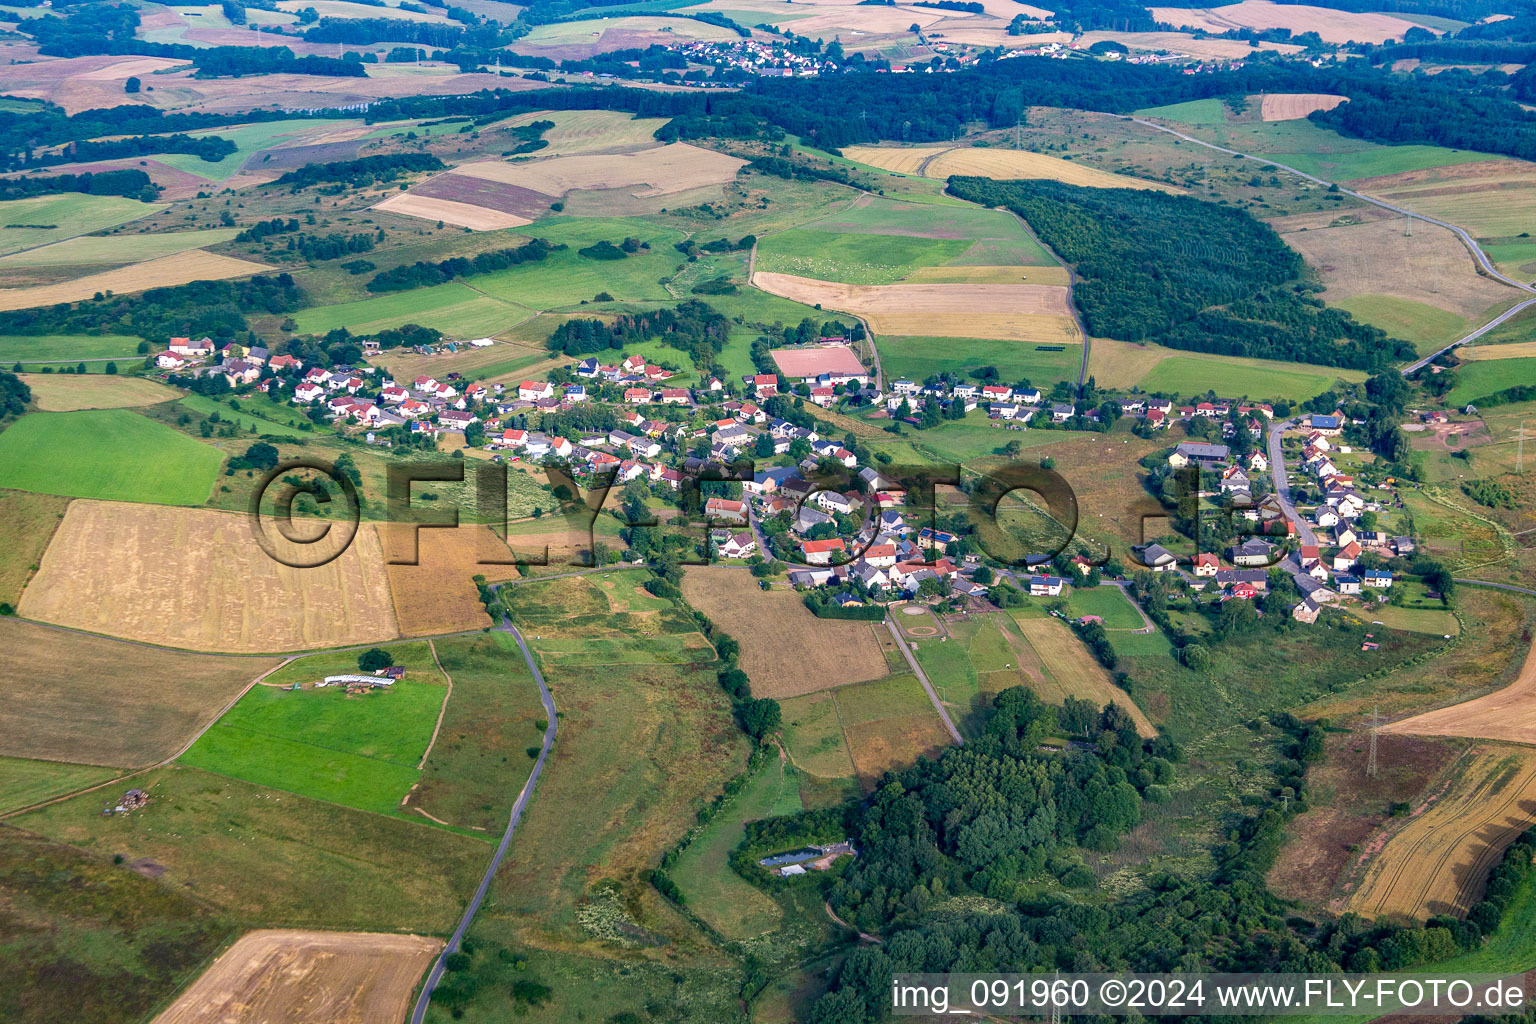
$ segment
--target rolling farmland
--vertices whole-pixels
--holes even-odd
[[[176,509],[113,502],[77,501],[72,503],[19,610],[25,616],[101,633],[193,649],[250,652],[330,646],[392,638],[399,635],[378,537],[372,524],[364,524],[346,552],[320,568],[298,569],[277,562],[253,542],[247,517],[208,510]]]
[[[110,409],[59,413],[33,413],[21,418],[0,434],[0,486],[73,497],[198,506],[207,501],[223,457],[219,451],[164,425],[127,410]]]
[[[1427,806],[1416,807],[1409,821],[1383,842],[1379,838],[1367,847],[1366,854],[1379,850],[1367,865],[1358,889],[1349,897],[1348,908],[1370,918],[1386,913],[1421,918],[1443,913],[1463,915],[1480,896],[1488,870],[1496,863],[1506,844],[1536,821],[1536,758],[1517,748],[1493,748],[1470,752],[1441,791]]]
[[[880,678],[888,672],[886,660],[875,640],[870,623],[816,618],[804,605],[799,595],[787,590],[763,591],[745,582],[745,573],[725,566],[695,566],[686,571],[682,588],[685,598],[741,644],[741,666],[752,680],[754,696],[781,698],[803,694],[833,686]],[[790,649],[796,653],[792,659],[784,655]]]
[[[154,1024],[209,1024],[214,1021],[262,1021],[271,1024],[302,1024],[322,1020],[335,1024],[370,1024],[375,1021],[400,1020],[407,1014],[416,981],[443,944],[439,939],[413,935],[259,930],[244,934],[168,1008],[154,1018]]]

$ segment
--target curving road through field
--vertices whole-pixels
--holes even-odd
[[[1503,275],[1469,233],[1460,226],[1344,187],[1264,156],[1245,153],[1211,143],[1145,119],[1130,117],[1135,123],[1172,135],[1182,140],[1239,158],[1260,161],[1317,184],[1336,189],[1341,193],[1394,213],[1444,228],[1452,232],[1470,252],[1483,275],[1535,296],[1536,287]],[[1406,376],[1415,372],[1443,353],[1474,340],[1518,313],[1536,303],[1536,297],[1521,302],[1488,323],[1439,350],[1408,365],[1400,371]]]
[[[511,840],[546,761],[556,735],[557,715],[555,704],[541,672],[522,635],[504,614],[502,622],[496,629],[510,634],[515,640],[538,686],[547,721],[541,748],[532,770],[513,805],[508,824],[494,855],[455,930],[428,973],[410,1018],[410,1024],[423,1024],[432,994],[442,977],[448,957],[458,950],[469,926],[487,894],[494,877],[509,849]]]

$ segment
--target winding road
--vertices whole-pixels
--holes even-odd
[[[1322,186],[1336,189],[1341,193],[1399,215],[1444,228],[1452,232],[1468,250],[1484,275],[1524,292],[1536,296],[1536,287],[1503,275],[1469,233],[1463,227],[1385,201],[1318,177],[1277,161],[1267,156],[1250,154],[1214,144],[1142,118],[1130,117],[1133,122],[1191,143],[1241,159],[1256,160]],[[1520,312],[1536,303],[1535,297],[1522,301],[1488,323],[1439,350],[1405,366],[1401,371],[1406,376],[1416,372],[1437,357],[1457,347],[1475,340]]]
[[[557,712],[552,696],[524,638],[505,614],[497,630],[513,636],[538,687],[547,722],[540,751],[530,774],[513,805],[508,824],[494,855],[452,935],[427,975],[410,1018],[410,1024],[423,1024],[432,994],[444,974],[447,958],[459,949],[464,936],[487,893],[496,873],[509,850],[510,843],[554,742],[557,726]]]

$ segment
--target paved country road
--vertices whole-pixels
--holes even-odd
[[[1275,494],[1285,515],[1295,523],[1303,545],[1317,545],[1318,541],[1312,528],[1298,513],[1289,495],[1288,474],[1283,457],[1282,438],[1283,432],[1295,426],[1295,420],[1285,420],[1271,426],[1267,436],[1268,455]]]
[[[429,971],[410,1019],[410,1024],[423,1024],[432,994],[444,974],[447,957],[458,950],[467,930],[485,897],[497,871],[509,849],[511,840],[551,749],[556,734],[557,716],[555,704],[541,672],[522,635],[507,617],[503,615],[502,624],[495,629],[510,634],[515,640],[538,686],[547,722],[541,749],[528,778],[514,803],[508,824],[489,866],[451,937]]]
[[[1482,273],[1491,278],[1527,293],[1536,294],[1536,287],[1507,277],[1498,270],[1492,261],[1465,229],[1455,224],[1426,215],[1344,187],[1279,162],[1266,156],[1246,153],[1211,143],[1145,119],[1132,117],[1134,122],[1192,143],[1239,158],[1260,161],[1317,184],[1336,189],[1341,193],[1394,213],[1445,228],[1455,234],[1472,255]],[[1536,298],[1528,298],[1486,324],[1441,349],[1406,366],[1401,371],[1405,376],[1414,373],[1438,356],[1459,346],[1475,340],[1489,330],[1536,303]]]

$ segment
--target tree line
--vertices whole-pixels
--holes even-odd
[[[351,160],[309,164],[284,174],[272,183],[277,186],[288,185],[297,188],[323,183],[341,183],[353,187],[364,187],[381,182],[392,181],[407,173],[442,170],[447,166],[434,155],[427,153],[395,153],[368,156]]]
[[[543,261],[551,253],[567,249],[565,243],[552,243],[542,238],[537,238],[517,247],[482,253],[473,257],[456,257],[434,263],[418,261],[414,264],[398,266],[378,273],[366,285],[367,290],[374,292],[391,292],[445,283],[458,278],[493,272],[530,262]]]
[[[154,288],[132,295],[113,295],[76,302],[0,312],[0,334],[25,335],[117,333],[137,336],[162,344],[175,336],[207,335],[217,338],[232,338],[249,327],[245,315],[280,314],[303,308],[307,296],[287,272],[235,281],[199,281],[183,285]]]

